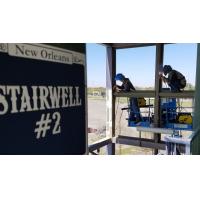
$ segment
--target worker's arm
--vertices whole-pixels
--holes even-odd
[[[127,80],[125,80],[121,86],[116,85],[114,89],[115,89],[116,92],[130,92],[132,88],[133,91],[134,89],[135,91],[135,89],[132,84],[129,80],[128,78]]]
[[[169,83],[168,78],[164,77],[166,76],[160,75],[160,79],[161,78],[163,82],[168,83],[168,81]]]
[[[113,91],[116,92],[120,92],[124,90],[124,87],[116,85],[113,87]]]

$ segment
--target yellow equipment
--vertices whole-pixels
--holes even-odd
[[[192,120],[193,122],[192,117],[190,113],[180,113],[178,116],[177,121],[178,123],[185,124],[192,124]]]
[[[146,105],[146,100],[143,98],[138,98],[138,106],[141,107],[145,107]]]

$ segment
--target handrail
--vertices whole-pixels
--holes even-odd
[[[107,137],[105,138],[104,138],[93,143],[94,144],[89,145],[89,152],[92,152],[109,144],[112,143],[112,138],[111,137]]]
[[[154,97],[155,99],[155,91],[153,90],[136,90],[133,92],[116,92],[112,94],[116,97],[146,97],[146,98],[149,97]],[[162,91],[159,93],[159,97],[162,98],[168,98],[166,97],[170,98],[174,97],[175,98],[194,98],[195,91],[191,90],[193,91],[174,92],[166,91]]]

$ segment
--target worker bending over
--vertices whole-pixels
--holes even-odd
[[[115,78],[116,81],[121,81],[122,83],[122,85],[121,86],[117,85],[114,86],[114,90],[117,92],[124,91],[122,92],[127,92],[134,91],[135,89],[133,85],[130,80],[123,75],[123,74],[120,73],[116,75]],[[137,98],[131,97],[130,99],[129,97],[130,111],[129,120],[131,121],[135,121],[136,123],[141,121],[140,111],[139,109],[138,102]]]
[[[163,72],[165,76],[161,75],[161,77],[163,81],[163,82],[167,83],[170,88],[172,92],[180,92],[182,88],[183,89],[184,89],[186,85],[186,80],[184,75],[177,71],[173,69],[172,68],[170,65],[165,65],[163,68]]]

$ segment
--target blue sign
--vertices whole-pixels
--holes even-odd
[[[86,122],[85,118],[86,114],[85,105],[85,54],[49,45],[35,44],[0,44],[0,154],[29,155],[33,154],[40,155],[65,155],[84,154],[86,151]]]

